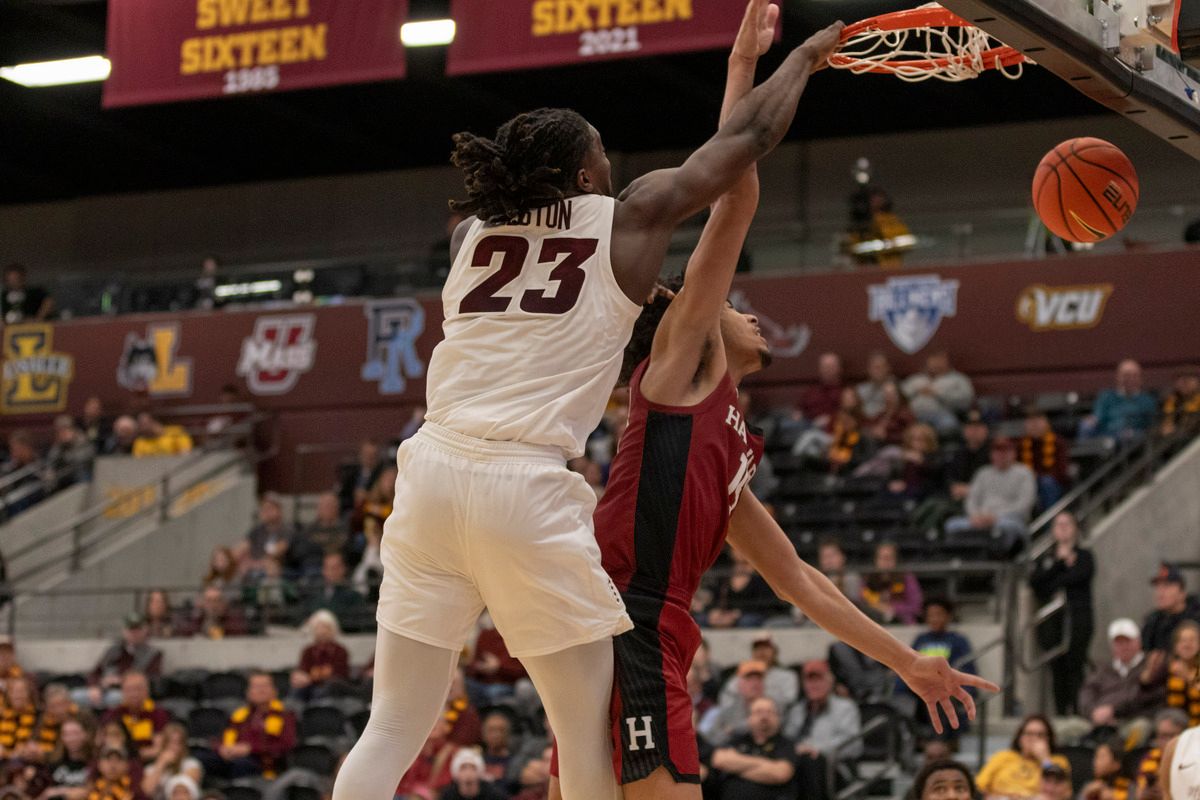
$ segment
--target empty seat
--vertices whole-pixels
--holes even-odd
[[[229,715],[220,709],[212,707],[198,707],[191,710],[187,719],[187,724],[190,740],[207,741],[215,739],[223,733],[227,725]]]
[[[294,768],[305,769],[321,776],[331,776],[336,768],[337,759],[331,749],[326,745],[311,743],[306,743],[300,745],[293,750],[289,757],[289,763]]]
[[[218,672],[206,676],[202,682],[200,693],[203,700],[214,700],[224,698],[234,698],[240,701],[245,697],[247,681],[244,675],[233,672]]]
[[[347,722],[346,717],[341,708],[330,705],[311,705],[304,709],[300,724],[300,732],[303,738],[316,737],[338,737],[345,736],[347,732]]]

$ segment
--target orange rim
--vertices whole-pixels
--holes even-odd
[[[923,7],[879,15],[865,19],[845,27],[841,35],[842,43],[858,34],[873,30],[890,31],[931,27],[972,27],[969,22],[941,6]]]

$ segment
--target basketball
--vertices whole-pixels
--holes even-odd
[[[1113,235],[1124,227],[1135,211],[1139,195],[1138,179],[1132,163],[1120,149],[1108,142],[1097,138],[1081,137],[1062,142],[1051,150],[1040,162],[1034,176],[1032,190],[1033,202],[1039,216],[1048,229],[1061,238],[1074,242],[1087,243],[1099,242]]]

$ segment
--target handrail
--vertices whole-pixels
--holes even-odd
[[[836,788],[838,768],[841,763],[840,755],[848,746],[860,742],[865,742],[866,738],[880,728],[885,726],[888,730],[888,758],[884,763],[881,774],[891,767],[900,763],[899,748],[895,746],[895,731],[893,714],[887,713],[875,717],[862,726],[859,733],[840,742],[832,748],[829,754],[826,773],[827,789],[827,796],[839,800],[849,800],[869,788],[880,775],[874,776],[870,779],[860,779],[848,786],[839,793]]]

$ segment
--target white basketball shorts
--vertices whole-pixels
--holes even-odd
[[[439,647],[460,651],[471,636],[480,613],[486,607],[512,655],[517,657],[545,655],[619,634],[632,628],[619,593],[603,569],[591,522],[596,497],[582,476],[568,470],[559,448],[474,439],[426,421],[418,433],[400,447],[397,458],[399,472],[393,509],[385,524],[380,551],[385,569],[376,619],[385,630]]]

